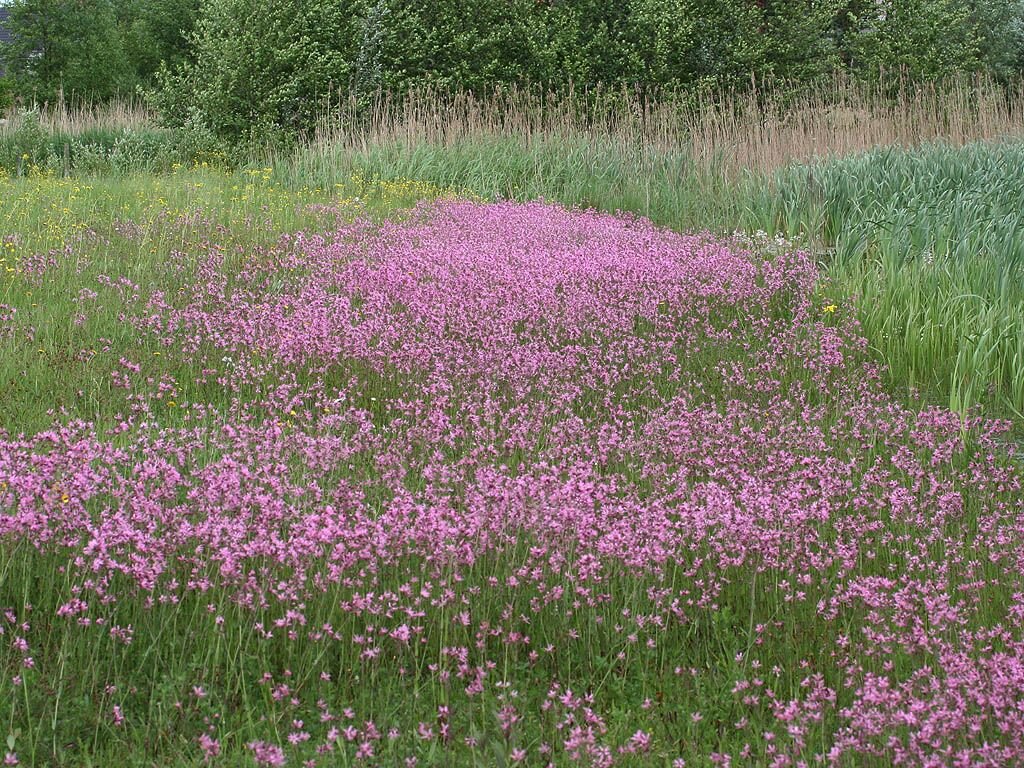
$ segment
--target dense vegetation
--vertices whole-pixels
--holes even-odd
[[[561,93],[624,88],[643,95],[732,90],[783,84],[799,90],[839,71],[872,80],[889,71],[916,83],[978,72],[1004,81],[1020,75],[1024,5],[1018,0],[680,0],[489,0],[480,3],[463,0],[285,0],[268,4],[251,0],[141,0],[127,4],[104,0],[12,0],[9,25],[15,41],[0,52],[7,96],[27,103],[71,99],[101,100],[142,89],[150,94],[170,125],[194,124],[233,139],[249,135],[264,140],[311,125],[338,100],[366,100],[379,91],[393,93],[427,85],[444,90],[481,92],[511,85],[528,85]]]

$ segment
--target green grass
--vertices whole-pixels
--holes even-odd
[[[217,715],[220,738],[237,749],[223,765],[250,765],[241,746],[252,738],[267,738],[268,726],[252,716],[253,711],[269,712],[282,743],[295,712],[304,712],[310,732],[321,734],[328,726],[307,721],[318,698],[329,702],[335,713],[348,706],[383,730],[393,724],[407,729],[417,722],[436,723],[438,703],[459,703],[452,725],[457,734],[480,733],[474,765],[500,765],[494,750],[537,745],[530,732],[551,728],[553,715],[540,710],[551,679],[600,682],[591,688],[596,711],[608,714],[609,740],[625,742],[633,732],[627,702],[658,700],[658,711],[649,718],[678,753],[698,756],[735,746],[720,726],[748,714],[731,689],[753,671],[739,656],[752,650],[749,622],[767,623],[782,610],[778,594],[764,595],[756,606],[734,590],[722,598],[735,608],[696,612],[689,626],[661,636],[655,649],[606,630],[625,615],[660,611],[638,589],[635,575],[610,573],[605,588],[609,600],[587,610],[588,620],[574,640],[564,630],[574,612],[572,591],[540,613],[531,613],[532,646],[558,645],[559,651],[529,663],[524,653],[500,652],[500,639],[478,648],[474,629],[462,629],[443,612],[425,621],[428,644],[375,664],[359,659],[359,648],[350,643],[292,642],[280,636],[267,640],[252,629],[255,622],[272,623],[282,612],[231,608],[216,592],[184,594],[178,604],[148,608],[120,605],[115,613],[118,626],[132,626],[134,640],[126,646],[102,627],[68,629],[54,614],[68,592],[55,559],[24,554],[13,559],[22,570],[7,574],[10,586],[32,586],[33,639],[42,643],[38,670],[21,670],[27,701],[10,701],[10,715],[23,722],[26,710],[36,716],[17,738],[23,764],[103,766],[116,759],[118,765],[200,765],[195,743],[203,717]],[[493,673],[515,683],[525,721],[511,746],[495,737],[495,717],[502,704],[492,693],[467,701],[459,687],[441,688],[426,667],[447,662],[442,648],[471,647],[481,660],[504,653],[504,665]],[[784,627],[774,632],[759,658],[798,672],[800,659],[816,660],[831,640],[801,631],[791,611]],[[337,612],[337,601],[348,596],[341,590],[311,598],[305,611],[310,628],[327,622],[345,636],[366,631],[362,618]],[[481,561],[471,572],[461,571],[459,582],[484,584],[491,576],[505,581],[531,562],[526,543],[520,551]],[[527,611],[526,601],[544,592],[509,588],[505,601],[499,591],[485,604],[478,600],[476,619],[499,627],[510,604]],[[301,709],[271,699],[269,686],[257,682],[266,671],[276,672],[275,683],[288,682],[302,702]],[[394,589],[421,572],[416,562],[404,564],[379,585]],[[422,746],[421,765],[435,765],[446,756],[433,744]],[[216,710],[191,693],[197,683],[217,695]],[[800,679],[776,680],[779,695],[797,695]],[[107,717],[117,704],[131,727],[119,731]],[[698,674],[679,685],[676,668],[682,660]],[[386,762],[399,761],[408,751],[408,740]],[[221,626],[206,608],[217,600]],[[757,744],[758,726],[771,727],[771,718],[750,727]],[[351,760],[352,747],[346,747],[335,762]],[[395,661],[408,668],[406,676],[395,676]],[[433,583],[445,583],[445,574],[430,574]],[[697,724],[689,716],[698,710],[705,718]],[[320,680],[321,671],[330,671],[332,681]]]
[[[357,172],[367,177],[419,179],[439,186],[467,190],[484,199],[532,200],[541,198],[571,206],[590,207],[607,211],[633,211],[676,230],[734,231],[742,222],[743,200],[719,163],[698,163],[685,151],[661,152],[619,141],[582,135],[564,137],[550,136],[529,140],[505,137],[487,137],[459,140],[447,145],[384,143],[354,149],[337,146],[316,147],[275,163],[275,177],[288,186],[308,184],[328,186]]]

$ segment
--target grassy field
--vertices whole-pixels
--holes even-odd
[[[688,150],[663,126],[650,141],[549,126],[500,128],[429,135],[430,113],[402,122],[385,116],[363,142],[342,135],[234,172],[205,166],[60,178],[42,168],[0,181],[0,723],[8,765],[838,765],[1010,765],[1024,760],[1024,589],[1020,435],[1024,377],[1020,143],[970,143],[1013,123],[959,103],[958,142],[816,160],[807,151],[838,124],[806,121],[787,151],[766,140],[738,168],[719,152]],[[876,116],[868,135],[888,137],[903,118]]]
[[[183,287],[167,277],[168,261],[194,258],[208,248],[226,249],[238,261],[276,246],[283,235],[300,231],[327,232],[338,222],[359,216],[377,218],[444,191],[421,182],[370,182],[354,176],[325,188],[305,187],[284,188],[272,182],[270,167],[233,173],[198,167],[168,174],[60,179],[53,176],[0,180],[0,225],[4,233],[0,254],[0,303],[6,304],[5,349],[0,361],[0,377],[6,389],[0,403],[0,421],[11,431],[39,432],[52,422],[54,408],[69,418],[105,419],[123,411],[124,399],[108,380],[111,366],[139,343],[136,330],[124,324],[124,304],[91,295],[102,288],[122,300],[143,286],[173,294]],[[144,352],[159,353],[160,347],[149,342]]]

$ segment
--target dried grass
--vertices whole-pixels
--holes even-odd
[[[78,102],[72,104],[59,99],[55,104],[44,104],[38,108],[40,126],[48,132],[73,135],[91,131],[120,130],[135,130],[153,127],[157,120],[156,115],[139,99],[122,99],[104,103]],[[24,111],[13,107],[0,121],[0,134],[16,131],[24,118]]]
[[[591,134],[661,151],[685,150],[698,162],[712,163],[732,174],[744,169],[771,171],[795,161],[846,155],[879,146],[895,145],[910,146],[940,140],[954,145],[1024,134],[1024,83],[1008,88],[983,77],[926,85],[882,81],[866,84],[836,76],[828,85],[794,98],[781,91],[753,88],[742,94],[705,94],[703,98],[671,96],[654,101],[629,91],[593,91],[559,95],[512,87],[482,97],[467,93],[448,94],[432,89],[417,90],[400,97],[377,93],[368,107],[349,96],[332,107],[318,126],[314,144],[362,147],[385,143],[449,145],[478,137],[515,137],[525,142]]]

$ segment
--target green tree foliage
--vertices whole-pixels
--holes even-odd
[[[840,68],[870,79],[897,72],[913,81],[983,71],[1008,80],[1020,74],[1024,59],[1024,0],[272,0],[13,0],[11,25],[16,42],[0,53],[12,77],[4,79],[6,90],[39,100],[52,100],[59,90],[96,100],[158,83],[156,101],[170,124],[195,124],[229,139],[308,128],[329,100],[354,93],[366,102],[377,90],[395,91],[425,85],[452,90],[484,90],[511,83],[562,91],[572,83],[576,90],[625,87],[644,93],[742,88],[752,81],[801,88]]]
[[[40,101],[54,101],[61,92],[67,98],[105,99],[134,87],[135,82],[130,63],[119,39],[115,0],[13,0],[9,22],[13,42],[4,46],[0,53],[4,68],[20,95]]]
[[[834,72],[840,63],[834,30],[837,16],[844,8],[844,0],[762,0],[759,4],[761,32],[763,36],[763,76],[770,80],[809,83]]]
[[[630,49],[630,10],[625,0],[550,0],[541,4],[546,44],[544,61],[546,65],[541,78],[546,85],[562,87],[572,83],[581,87],[599,84],[611,85],[635,81],[637,68]]]
[[[189,59],[191,49],[190,38],[200,11],[201,0],[136,0],[132,2],[119,2],[117,8],[119,28],[125,51],[135,75],[142,84],[151,85],[163,65],[173,69],[181,65]]]
[[[477,90],[490,86],[538,79],[537,62],[543,51],[536,0],[505,0],[499,3],[464,0],[382,0],[368,4],[360,31],[359,68],[353,72],[360,82],[367,82],[367,71],[376,73],[372,79],[381,87],[392,89],[427,83],[445,88]]]
[[[194,57],[163,77],[163,85],[157,101],[170,124],[190,124],[210,129],[231,140],[254,136],[266,138],[281,130],[288,132],[309,126],[324,109],[331,95],[348,85],[355,55],[359,20],[354,11],[361,10],[356,3],[337,0],[204,0],[192,39]]]
[[[981,58],[985,69],[1000,78],[1007,79],[1020,74],[1024,63],[1024,0],[974,0],[970,4],[974,27],[977,31]]]
[[[706,85],[731,86],[750,79],[751,73],[763,67],[764,37],[759,29],[760,15],[757,6],[742,0],[629,0],[631,40],[635,60],[639,65],[638,79],[645,83],[655,83],[662,87],[675,89]]]
[[[984,71],[1001,76],[1008,76],[1018,64],[1021,47],[1021,23],[1024,18],[1024,5],[1018,0],[858,0],[848,4],[836,21],[841,32],[843,57],[850,68],[863,75],[875,78],[880,71],[900,69],[912,80],[933,80],[957,74]]]

